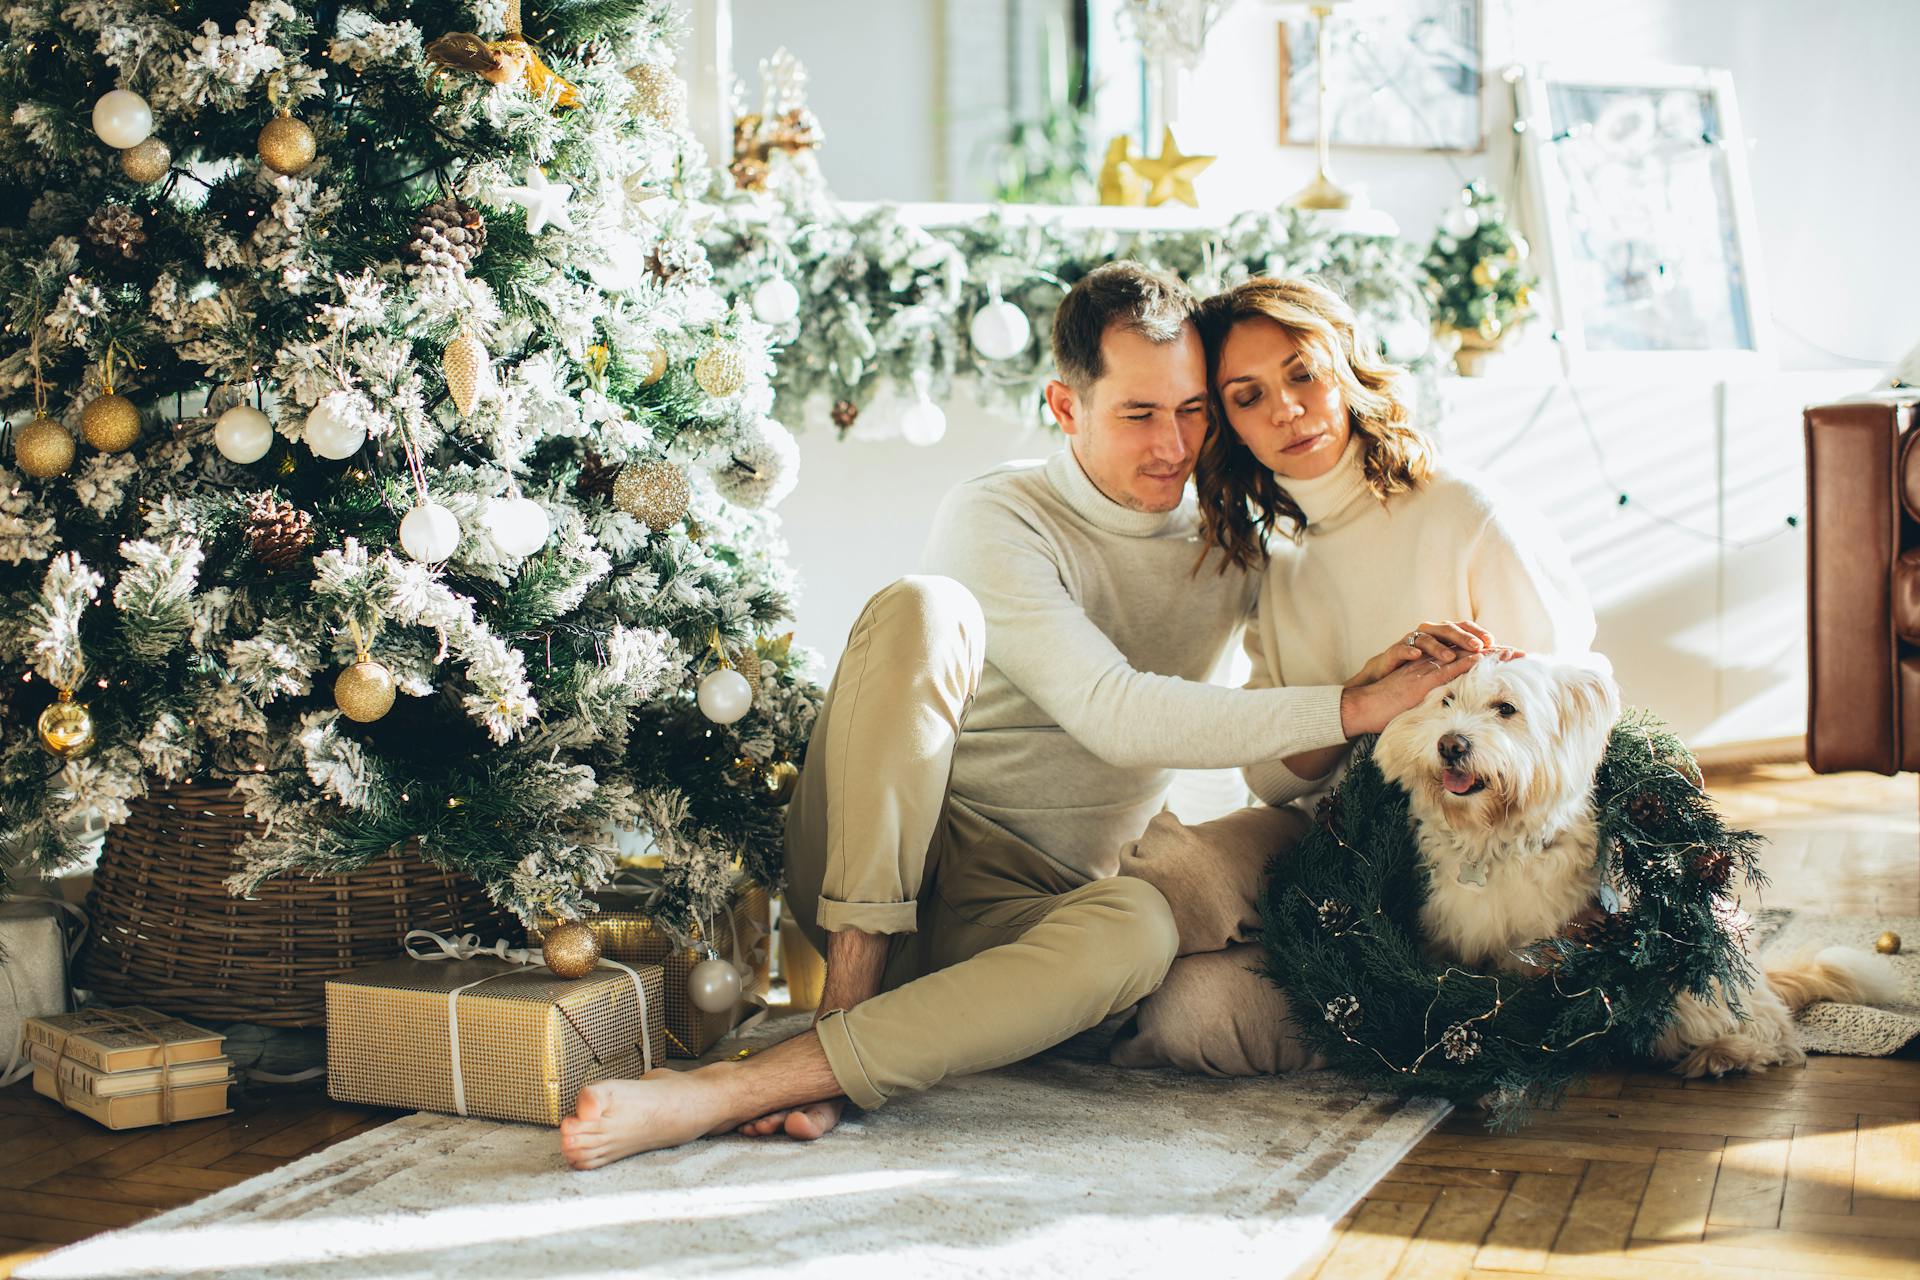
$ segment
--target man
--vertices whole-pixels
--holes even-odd
[[[1117,875],[1121,850],[1163,806],[1174,768],[1231,767],[1336,745],[1382,725],[1476,660],[1413,664],[1369,686],[1238,690],[1204,683],[1243,628],[1257,592],[1258,575],[1199,562],[1198,517],[1186,490],[1208,423],[1207,371],[1189,293],[1179,282],[1124,261],[1092,271],[1063,300],[1052,334],[1058,374],[1045,395],[1070,444],[1042,465],[1009,465],[958,487],[939,510],[924,558],[930,576],[903,579],[875,595],[854,627],[818,720],[787,823],[788,905],[828,962],[824,997],[813,1029],[743,1061],[586,1086],[563,1130],[563,1151],[578,1169],[725,1130],[816,1139],[836,1124],[846,1098],[872,1109],[897,1094],[1028,1057],[1133,1005],[1159,986],[1179,945],[1169,903],[1147,880]]]

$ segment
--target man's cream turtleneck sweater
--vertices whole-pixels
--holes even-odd
[[[1202,683],[1214,675],[1248,618],[1261,577],[1234,569],[1220,574],[1217,553],[1195,572],[1200,549],[1198,513],[1191,493],[1173,513],[1137,513],[1106,498],[1065,450],[1043,463],[1010,464],[959,486],[942,502],[923,559],[923,570],[959,580],[980,602],[987,628],[985,674],[954,756],[952,800],[1013,832],[1082,876],[1113,875],[1121,843],[1136,838],[1164,804],[1174,769],[1235,767],[1342,742],[1339,681],[1251,691]]]

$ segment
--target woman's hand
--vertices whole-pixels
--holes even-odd
[[[1421,623],[1406,636],[1368,661],[1344,686],[1350,689],[1377,682],[1409,662],[1424,658],[1443,664],[1453,661],[1459,654],[1498,650],[1501,656],[1523,656],[1520,651],[1499,648],[1490,633],[1472,621]]]
[[[1344,688],[1341,700],[1341,718],[1343,731],[1348,738],[1381,731],[1390,720],[1422,702],[1428,693],[1463,675],[1482,660],[1482,652],[1457,653],[1447,663],[1427,656],[1417,660],[1405,660],[1386,675],[1372,683]]]

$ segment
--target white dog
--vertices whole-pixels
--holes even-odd
[[[1593,667],[1524,658],[1483,663],[1387,725],[1374,752],[1385,777],[1407,790],[1421,854],[1433,882],[1420,919],[1428,944],[1461,964],[1527,971],[1527,945],[1558,933],[1595,902],[1600,889],[1599,836],[1592,798],[1594,779],[1621,707],[1603,658]],[[1803,1061],[1791,1013],[1822,998],[1865,1003],[1892,997],[1892,975],[1871,955],[1836,946],[1772,972],[1739,997],[1737,1015],[1717,986],[1711,1001],[1684,993],[1654,1053],[1690,1077]]]

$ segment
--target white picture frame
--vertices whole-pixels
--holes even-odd
[[[1553,309],[1554,336],[1569,374],[1617,365],[1676,372],[1752,373],[1772,365],[1774,350],[1744,138],[1731,73],[1715,68],[1674,66],[1586,69],[1543,64],[1525,70],[1516,86],[1516,109],[1524,144],[1533,227]]]
[[[1330,143],[1334,148],[1433,153],[1473,154],[1485,150],[1485,25],[1482,0],[1373,0],[1365,4],[1339,5],[1328,18],[1331,49],[1328,72]],[[1318,135],[1317,27],[1320,20],[1303,11],[1291,14],[1279,22],[1279,143],[1315,147]]]

